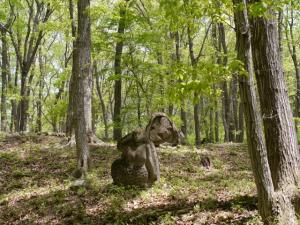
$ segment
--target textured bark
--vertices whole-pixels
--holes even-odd
[[[74,63],[78,56],[77,57],[77,52],[76,41],[74,40],[72,44],[73,44],[72,60],[73,65],[72,67],[72,71],[69,83],[69,90],[68,105],[66,121],[66,136],[70,138],[71,138],[74,125],[76,118],[75,111],[73,108],[74,104],[75,106],[74,98],[76,89],[75,88],[75,82],[76,72],[76,67],[74,67]],[[71,24],[72,36],[75,40],[76,36],[76,29],[77,31],[76,23],[74,17],[74,9],[73,0],[69,0],[69,15],[71,20]]]
[[[9,70],[8,51],[7,39],[5,30],[1,30],[2,51],[1,53],[2,57],[1,69],[2,73],[1,75],[2,79],[2,83],[1,102],[1,131],[7,131],[7,93]]]
[[[287,184],[293,184],[298,181],[299,175],[300,158],[291,108],[289,102],[286,87],[284,80],[282,66],[280,59],[278,40],[278,32],[276,22],[273,17],[269,19],[261,18],[252,18],[251,23],[253,58],[255,71],[263,118],[268,153],[268,157],[275,189],[279,188]],[[271,15],[274,13],[270,11]]]
[[[113,123],[114,121],[113,130],[113,136],[114,140],[118,140],[123,137],[122,136],[121,114],[122,102],[122,84],[121,73],[122,75],[121,63],[123,48],[124,43],[123,38],[124,33],[125,31],[126,13],[126,9],[128,0],[123,0],[125,1],[121,3],[120,8],[120,16],[117,34],[119,35],[118,38],[116,45],[115,51],[115,55],[114,68],[115,75],[120,76],[115,80],[114,91],[114,96],[115,100],[114,104]]]
[[[165,111],[164,104],[165,106],[164,101],[164,78],[162,74],[160,74],[159,77],[159,82],[160,80],[159,87],[160,97],[162,100],[162,107],[160,109],[161,112],[164,112]],[[157,63],[162,66],[163,64],[163,57],[161,52],[158,52],[157,55]]]
[[[76,79],[76,92],[75,97],[76,101],[75,112],[77,117],[76,124],[75,132],[77,155],[77,168],[85,173],[90,165],[90,161],[89,148],[88,143],[92,136],[92,125],[91,106],[92,84],[91,61],[90,55],[91,45],[90,15],[89,12],[90,4],[90,0],[79,0],[77,4],[78,8],[78,30],[76,42],[77,52],[75,60],[73,65],[77,71],[75,81]]]
[[[272,200],[274,193],[273,183],[271,177],[271,173],[267,157],[267,151],[263,133],[262,123],[262,119],[259,111],[254,83],[254,74],[252,66],[251,41],[250,30],[246,8],[246,0],[233,0],[233,3],[238,5],[242,4],[245,8],[241,11],[237,11],[234,13],[236,28],[237,54],[237,58],[243,62],[245,70],[248,72],[248,76],[242,75],[239,76],[239,82],[241,103],[243,104],[244,108],[248,148],[257,189],[259,204],[259,212],[265,224],[267,224],[272,214]]]
[[[44,86],[44,82],[43,78],[45,75],[45,71],[43,59],[41,49],[40,47],[39,54],[39,60],[40,76],[38,84],[38,99],[36,104],[37,110],[36,128],[35,131],[37,132],[41,132],[42,130],[42,96]],[[53,132],[58,132],[56,131],[55,131]]]
[[[298,187],[300,176],[300,157],[293,118],[285,84],[279,48],[278,37],[278,31],[274,11],[268,10],[269,17],[252,17],[250,21],[252,37],[251,39],[253,55],[254,66],[260,100],[260,107],[262,112],[268,159],[273,185],[276,193],[273,197],[272,208],[273,211],[268,211],[277,222],[279,224],[298,224],[295,209],[294,203],[299,200],[294,198]],[[260,1],[251,1],[252,4]]]

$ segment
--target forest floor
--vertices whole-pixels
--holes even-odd
[[[116,149],[96,149],[91,152],[93,166],[88,176],[88,187],[75,190],[70,188],[72,181],[71,174],[75,167],[75,151],[57,148],[57,144],[61,141],[61,137],[46,136],[26,139],[10,139],[0,138],[0,224],[111,224],[115,225],[128,224],[208,224],[261,224],[257,211],[257,203],[255,185],[252,176],[246,145],[230,144],[219,144],[207,145],[199,149],[187,146],[178,148],[167,147],[158,149],[160,159],[161,175],[161,180],[149,189],[126,188],[113,185],[110,173],[110,164],[120,155]],[[212,166],[208,170],[201,165],[200,159],[203,154],[207,155],[211,158]]]

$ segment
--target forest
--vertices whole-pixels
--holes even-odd
[[[111,224],[122,225],[157,224],[172,225],[207,224],[234,224],[295,225],[300,223],[300,78],[300,0],[67,0],[0,0],[0,83],[1,91],[0,114],[0,224]]]

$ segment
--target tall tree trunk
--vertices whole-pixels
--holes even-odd
[[[76,70],[76,66],[74,66],[74,64],[78,56],[77,57],[78,51],[77,50],[76,41],[74,40],[72,44],[73,45],[72,58],[72,65],[73,63],[71,76],[69,82],[69,89],[68,106],[66,120],[66,136],[70,138],[72,136],[72,132],[74,128],[73,124],[75,123],[76,119],[75,109],[73,108],[76,104],[74,98],[76,92],[75,85],[75,79],[77,71]],[[76,29],[77,31],[76,23],[74,17],[74,7],[73,0],[69,0],[69,15],[71,20],[71,24],[72,36],[75,40],[76,36]]]
[[[38,99],[36,105],[37,103],[37,112],[36,127],[35,131],[37,132],[41,132],[42,130],[42,98],[43,94],[44,82],[43,80],[45,75],[45,72],[43,60],[41,48],[40,47],[39,54],[39,61],[40,75],[38,83]]]
[[[165,107],[164,109],[165,104],[164,97],[165,99],[164,92],[164,78],[162,74],[160,74],[159,77],[159,82],[160,80],[159,86],[160,98],[162,99],[161,102],[162,106],[159,110],[162,112],[165,112]],[[163,64],[163,57],[161,52],[158,52],[157,55],[157,63],[162,66]]]
[[[2,50],[2,62],[1,66],[2,74],[2,83],[1,102],[1,131],[7,132],[7,93],[9,70],[8,51],[7,40],[6,35],[6,31],[2,30],[1,32]]]
[[[239,124],[238,111],[238,95],[237,97],[238,91],[238,84],[237,75],[235,74],[234,73],[232,78],[231,85],[231,99],[232,105],[231,103],[232,108],[231,111],[232,113],[230,117],[231,117],[230,126],[230,132],[232,136],[232,141],[237,141],[237,133]]]
[[[77,155],[77,168],[85,173],[86,173],[90,165],[90,161],[89,148],[88,143],[91,138],[92,132],[91,100],[92,90],[92,84],[91,61],[90,55],[91,45],[90,15],[90,0],[79,0],[77,4],[78,8],[78,29],[76,43],[77,51],[75,60],[73,64],[77,72],[75,80],[76,92],[75,96],[76,102],[75,113],[77,118],[75,132]]]
[[[26,131],[27,121],[28,112],[26,111],[28,103],[27,104],[28,100],[26,95],[27,91],[27,81],[28,71],[25,69],[21,69],[21,88],[20,93],[21,99],[18,106],[18,112],[19,130],[17,131]]]
[[[116,45],[115,53],[114,70],[116,76],[120,76],[115,80],[114,93],[115,101],[114,106],[113,123],[114,121],[113,130],[113,136],[114,140],[119,140],[122,136],[121,114],[122,102],[122,84],[121,73],[122,75],[121,63],[123,47],[124,43],[123,38],[125,30],[126,14],[127,2],[130,0],[123,0],[125,1],[121,3],[120,8],[120,18],[118,28],[118,39]]]
[[[244,133],[244,106],[242,102],[240,102],[239,107],[239,114],[238,127],[238,131],[236,139],[238,141],[236,142],[243,143]],[[240,90],[239,91],[240,93]]]
[[[290,17],[287,21],[286,24],[285,31],[289,52],[292,59],[295,71],[296,81],[296,102],[295,117],[300,117],[300,64],[297,55],[297,46],[296,48],[297,43],[295,42],[294,33],[295,20],[294,15],[294,10],[292,9],[286,12],[286,15]],[[299,123],[296,123],[296,129],[298,124]]]
[[[218,99],[216,98],[215,97],[213,101],[214,113],[214,123],[213,127],[214,131],[213,130],[214,134],[214,140],[217,144],[219,141],[219,116]],[[213,86],[213,96],[216,96],[216,93],[217,89],[215,83]]]
[[[181,131],[184,135],[186,138],[187,134],[187,119],[185,107],[185,102],[183,98],[181,101],[180,111],[181,123]],[[174,37],[175,35],[175,50],[176,60],[177,64],[180,64],[181,60],[180,45],[180,35],[179,31],[176,31]],[[180,82],[182,82],[182,80],[177,81]]]
[[[199,115],[200,117],[200,109],[199,96],[195,93],[194,92],[194,97],[196,102],[194,105],[194,126],[195,138],[195,142],[196,146],[200,146],[201,142],[200,133],[200,120]],[[197,62],[197,60],[194,53],[193,42],[191,35],[190,27],[188,26],[187,30],[188,34],[189,55],[190,56],[191,64],[194,69],[194,73]]]
[[[34,64],[37,51],[46,32],[42,29],[38,30],[38,26],[42,23],[46,23],[53,12],[53,10],[49,4],[45,4],[38,1],[28,1],[28,12],[25,40],[24,38],[23,48],[20,48],[20,46],[17,42],[15,34],[17,35],[18,43],[20,36],[18,32],[10,32],[10,37],[16,53],[17,58],[20,64],[21,74],[21,88],[20,93],[21,99],[18,106],[18,111],[19,131],[24,131],[26,130],[28,114],[29,102],[29,98],[26,94],[31,92],[27,91],[28,87],[27,79],[32,65]],[[11,4],[11,11],[14,16],[20,16],[17,14],[15,14],[14,9]]]
[[[21,130],[19,129],[18,110],[18,104],[17,100],[13,99],[14,100],[11,100],[12,109],[11,110],[11,123],[10,128],[11,126],[11,131],[17,131]],[[17,56],[16,58],[16,68],[14,77],[14,81],[11,85],[14,94],[17,94],[18,84],[20,68],[20,62]],[[18,52],[20,52],[21,39],[19,33],[18,36],[16,45],[17,51]]]
[[[233,141],[233,136],[231,131],[232,129],[232,124],[231,126],[232,120],[231,115],[232,103],[230,98],[229,95],[228,85],[226,80],[221,83],[221,88],[223,92],[222,103],[222,114],[224,129],[224,142]],[[225,36],[225,31],[223,23],[218,23],[218,31],[219,35],[218,40],[218,49],[219,53],[218,58],[218,63],[224,65],[222,66],[227,66],[228,57],[227,55],[228,53]],[[224,56],[222,58],[220,54],[222,49],[223,51]]]
[[[100,78],[97,69],[97,65],[98,64],[94,63],[94,69],[96,80],[96,89],[98,97],[99,97],[101,109],[102,111],[102,116],[104,124],[104,136],[107,141],[109,139],[108,128],[108,116],[105,104],[103,97],[102,90],[100,82]]]
[[[200,117],[199,119],[200,112],[200,108],[199,99],[195,101],[198,101],[199,102],[194,105],[194,124],[195,128],[194,126],[195,138],[195,144],[198,148],[201,144],[200,127]],[[197,99],[198,97],[197,95],[193,96]]]
[[[282,65],[280,56],[278,38],[278,31],[274,12],[270,9],[268,12],[270,16],[266,17],[251,17],[250,24],[252,35],[251,42],[252,44],[253,58],[261,109],[262,112],[267,150],[268,160],[270,168],[272,180],[276,194],[273,200],[273,210],[277,213],[273,216],[279,224],[290,224],[288,225],[298,224],[295,209],[294,203],[300,201],[296,197],[298,186],[300,179],[300,156],[297,141],[293,117],[284,80]],[[256,3],[261,1],[250,1],[250,3]]]
[[[210,106],[209,113],[209,131],[208,140],[210,143],[214,143],[214,121],[213,116],[214,118],[214,112],[213,107]]]
[[[211,35],[212,41],[215,51],[215,62],[219,64],[221,63],[219,46],[217,38],[217,25],[218,24],[214,23],[212,25]],[[218,100],[216,97],[214,100],[214,109],[215,113],[214,118],[214,130],[215,142],[218,143],[219,141],[219,115]],[[213,86],[213,96],[217,96],[217,86],[215,83]]]
[[[235,11],[234,15],[236,27],[237,54],[237,58],[243,62],[245,70],[248,72],[248,76],[239,75],[239,81],[241,103],[244,107],[248,148],[257,189],[259,204],[259,212],[265,224],[268,224],[268,221],[272,215],[272,200],[274,193],[273,183],[271,177],[271,173],[267,157],[267,151],[263,132],[261,115],[259,111],[254,83],[254,74],[252,66],[251,38],[246,7],[246,0],[233,0],[233,4],[244,6],[243,10]]]

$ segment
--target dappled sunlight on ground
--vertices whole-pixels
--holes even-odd
[[[91,152],[93,166],[88,176],[88,187],[75,190],[69,189],[72,181],[71,174],[75,167],[75,151],[58,149],[53,146],[62,140],[57,137],[43,137],[34,141],[30,140],[13,141],[2,143],[0,153],[0,224],[185,224],[260,224],[256,206],[255,187],[250,169],[247,151],[244,145],[230,144],[207,145],[199,150],[188,146],[177,148],[165,147],[158,150],[159,154],[161,171],[161,180],[150,189],[141,189],[133,187],[120,187],[112,185],[112,180],[110,176],[110,165],[119,155],[118,150],[96,149]],[[200,160],[203,153],[211,159],[212,165],[208,170],[202,167]]]

